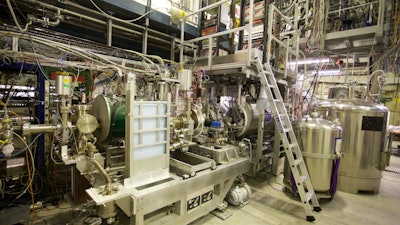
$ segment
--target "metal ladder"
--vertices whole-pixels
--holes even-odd
[[[260,77],[261,84],[266,93],[268,104],[275,118],[275,122],[278,127],[280,135],[290,167],[295,182],[307,217],[307,221],[311,222],[316,220],[312,211],[318,212],[321,211],[317,197],[315,193],[298,143],[288,114],[278,87],[272,70],[270,65],[267,63],[263,65],[260,59],[256,57],[255,62],[258,74]]]

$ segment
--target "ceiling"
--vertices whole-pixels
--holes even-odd
[[[35,23],[30,26],[30,31],[34,29],[38,32],[44,29],[62,33],[97,42],[106,45],[107,43],[107,21],[110,17],[99,12],[90,1],[86,0],[75,1],[61,0],[10,0],[20,24],[25,24],[28,16],[40,19],[45,17],[50,21],[56,21],[57,15],[57,10],[60,10],[63,18],[60,24],[56,26],[47,26],[43,27],[41,23]],[[144,19],[140,19],[134,22],[127,22],[122,20],[136,18],[145,13],[146,7],[133,1],[122,0],[120,1],[103,1],[95,0],[96,3],[101,10],[111,15],[113,28],[112,39],[112,46],[142,52],[143,31],[146,29]],[[149,24],[147,27],[148,34],[147,49],[147,53],[158,55],[164,58],[171,58],[171,45],[173,40],[180,36],[180,31],[177,26],[171,23],[167,15],[155,11],[149,14]],[[0,20],[3,26],[15,26],[9,9],[5,1],[0,1],[0,10],[5,13],[0,13]],[[190,25],[185,28],[187,38],[194,38],[197,34],[197,29]]]
[[[343,12],[338,9],[345,7],[339,3],[343,1],[330,0],[330,8],[328,32],[325,37],[325,46],[323,55],[330,57],[332,62],[335,62],[339,59],[356,67],[365,67],[371,59],[382,54],[386,48],[385,37],[391,28],[383,33],[377,32],[381,25],[377,24],[379,15],[375,13],[373,22],[370,27],[365,25],[365,17],[370,7],[363,5],[373,0],[349,0],[347,7],[357,6],[358,8],[350,9],[345,18],[352,21],[348,27],[343,27]],[[107,16],[103,15],[89,0],[11,0],[18,19],[22,25],[26,23],[26,17],[30,14],[37,18],[45,17],[52,21],[56,20],[56,11],[60,8],[63,19],[59,25],[44,27],[38,23],[32,25],[33,31],[49,30],[54,32],[52,36],[57,36],[57,32],[97,42],[107,47]],[[145,13],[146,7],[134,1],[128,0],[113,1],[109,0],[94,0],[100,9],[118,19],[113,20],[112,46],[142,52],[142,46],[144,26],[144,19],[129,23],[121,20],[136,18]],[[177,56],[177,52],[171,53],[171,41],[180,37],[180,32],[176,25],[171,24],[168,17],[164,14],[156,12],[149,14],[150,21],[149,26],[148,53],[158,55],[164,58],[171,58],[171,55]],[[3,25],[7,27],[15,25],[5,1],[0,1],[0,10],[7,13],[0,13],[0,19]],[[308,50],[306,45],[307,39],[302,39],[300,43],[300,48],[309,57],[316,57],[316,53]],[[197,30],[193,27],[186,28],[186,38],[193,38],[197,36]],[[379,12],[378,4],[374,4],[374,12]],[[385,17],[390,18],[391,11],[386,11]],[[336,67],[335,63],[330,63],[327,67]]]

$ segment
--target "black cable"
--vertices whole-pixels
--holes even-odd
[[[298,106],[304,102],[308,95],[312,87],[316,81],[317,77],[317,74],[316,74],[313,80],[310,85],[310,86],[307,91],[301,102],[300,102]],[[304,80],[303,81],[304,83]]]
[[[7,100],[9,97],[11,91],[12,91],[13,84],[12,82],[8,91],[7,90],[7,95],[3,95],[3,100],[2,101],[6,104],[7,104]],[[8,77],[7,75],[7,79],[5,84],[8,85]]]
[[[310,103],[311,103],[315,95],[315,91],[317,87],[318,83],[318,78],[320,77],[318,73],[316,74],[316,78],[313,89],[310,99]]]
[[[25,16],[21,11],[18,6],[15,2],[16,1],[12,0],[12,2],[14,5],[14,6],[24,19],[26,22],[29,22],[27,18]]]

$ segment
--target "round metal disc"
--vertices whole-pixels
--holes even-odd
[[[97,128],[98,124],[97,120],[93,115],[85,114],[77,120],[77,127],[80,132],[84,134],[89,134],[94,132]]]
[[[96,118],[100,125],[100,127],[96,130],[94,132],[95,137],[101,142],[106,140],[109,135],[111,123],[111,111],[109,103],[104,95],[100,95],[98,96],[97,96],[93,104],[92,108],[92,112],[95,118]]]

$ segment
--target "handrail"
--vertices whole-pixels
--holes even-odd
[[[185,43],[191,43],[201,41],[209,38],[213,38],[216,37],[221,36],[232,33],[247,30],[245,29],[249,27],[246,25],[244,26],[235,28],[223,31],[208,35],[200,37],[185,41]]]
[[[180,44],[181,42],[180,49],[180,65],[182,68],[184,64],[183,59],[184,53],[184,48],[190,44],[204,40],[208,40],[208,68],[211,69],[212,65],[212,54],[213,38],[233,33],[247,30],[249,36],[248,43],[252,43],[252,39],[253,17],[254,1],[250,1],[249,8],[249,24],[243,25],[243,26],[227,30],[208,35],[203,36],[188,40],[185,41],[184,37],[184,33],[186,18],[190,17],[196,14],[216,7],[230,0],[222,0],[202,8],[189,14],[188,14],[181,18],[181,29]],[[248,54],[247,65],[250,65],[251,58],[251,46],[246,50],[248,50]]]
[[[198,11],[193,11],[193,12],[188,14],[183,17],[183,19],[187,19],[185,18],[190,17],[198,13],[214,8],[226,2],[231,1],[229,0],[222,0],[218,2],[217,2],[202,8],[197,10]]]
[[[270,6],[273,10],[274,11],[278,13],[281,17],[282,18],[284,19],[286,23],[290,25],[295,31],[299,32],[299,30],[294,25],[292,22],[292,20],[281,12],[275,5],[271,4]]]
[[[273,45],[271,44],[274,42],[280,46],[281,48],[285,49],[285,62],[288,62],[294,55],[296,63],[300,56],[300,51],[298,41],[299,43],[299,35],[300,31],[297,28],[298,22],[298,18],[291,19],[283,14],[277,7],[271,4],[269,10],[268,16],[269,16],[267,32],[268,37],[266,45],[266,50],[270,51]],[[274,24],[277,17],[277,13],[279,15],[281,22],[291,25],[292,30],[285,33],[287,34],[293,34],[291,40],[286,40],[286,42],[281,39],[281,35],[280,31],[277,35],[274,35],[273,30],[275,28]],[[294,11],[295,15],[299,13],[299,8],[295,4]],[[271,59],[271,54],[268,52],[266,62],[269,63]],[[284,72],[284,77],[286,77],[288,72],[287,67]],[[297,62],[295,66],[295,71],[299,70],[297,69]],[[289,41],[293,41],[291,45]]]
[[[345,12],[351,9],[355,9],[363,7],[368,7],[371,5],[378,3],[378,5],[379,5],[377,9],[375,7],[374,11],[375,9],[378,13],[378,17],[376,23],[376,34],[379,36],[383,35],[384,24],[384,20],[385,6],[385,0],[376,0],[376,1],[364,3],[359,5],[351,6],[344,8],[339,8],[339,9],[328,12],[329,15],[334,14],[339,14],[339,15],[343,12]]]
[[[378,3],[380,3],[380,0],[377,0],[377,1],[365,3],[355,6],[352,6],[336,10],[328,12],[329,14],[340,13],[340,12],[355,8],[363,7],[364,6],[373,4]]]

